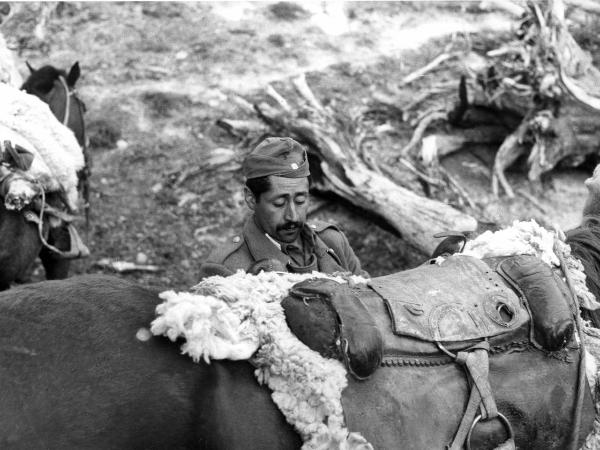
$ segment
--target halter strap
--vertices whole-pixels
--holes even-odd
[[[62,85],[65,90],[65,111],[63,121],[62,120],[63,125],[68,126],[68,122],[70,113],[70,102],[71,92],[70,92],[64,76],[60,75],[58,78]]]

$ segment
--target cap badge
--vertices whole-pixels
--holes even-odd
[[[297,163],[293,163],[292,162],[291,167],[293,170],[297,170],[299,166],[298,165]]]

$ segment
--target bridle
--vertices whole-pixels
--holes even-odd
[[[64,116],[62,122],[63,125],[68,126],[68,124],[70,113],[71,95],[75,95],[75,90],[69,90],[69,89],[64,76],[60,75],[58,79],[62,85],[65,91],[65,109]]]
[[[64,76],[60,74],[58,78],[63,88],[65,93],[65,110],[62,122],[63,125],[68,127],[68,123],[70,118],[71,101],[71,97],[73,97],[78,108],[83,122],[83,115],[84,111],[80,111],[83,106],[84,108],[82,100],[78,97],[76,88],[70,89]],[[82,147],[87,147],[87,138],[86,134],[85,125],[83,124],[82,128],[83,142]]]
[[[85,108],[83,101],[77,96],[77,92],[75,88],[70,89],[67,83],[64,75],[59,75],[58,79],[64,90],[65,94],[65,109],[62,124],[67,127],[70,119],[71,97],[75,100],[81,119],[82,131],[82,141],[81,145],[85,161],[83,191],[83,195],[85,202],[86,236],[89,229],[89,183],[88,178],[90,174],[89,170],[88,151],[88,141],[86,132],[85,123],[83,118],[84,112],[81,108]]]

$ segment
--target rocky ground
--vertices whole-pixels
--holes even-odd
[[[239,98],[252,102],[262,99],[269,84],[290,97],[289,78],[304,72],[318,99],[343,111],[358,111],[380,94],[395,98],[400,109],[425,90],[457,83],[460,66],[446,63],[414,82],[400,87],[399,80],[445,51],[469,46],[483,50],[510,33],[515,24],[510,17],[494,11],[482,12],[471,3],[349,2],[318,2],[88,3],[54,3],[42,28],[38,27],[45,7],[35,3],[21,4],[0,29],[18,55],[20,72],[26,76],[25,60],[37,67],[47,63],[66,68],[78,60],[83,71],[78,90],[88,106],[87,117],[93,157],[92,196],[92,221],[87,240],[93,256],[74,264],[75,273],[106,271],[96,263],[104,258],[157,265],[157,273],[135,272],[123,274],[149,285],[183,289],[197,282],[197,268],[213,247],[237,232],[247,212],[242,198],[240,163],[261,130],[244,137],[231,135],[215,124],[218,119],[255,119]],[[457,176],[479,208],[480,218],[492,218],[503,222],[534,217],[546,225],[557,224],[566,229],[577,224],[585,194],[583,181],[589,174],[589,168],[552,171],[541,194],[498,200],[491,197],[489,173],[495,149],[469,148],[444,160],[445,166]],[[342,225],[363,264],[373,276],[413,266],[424,260],[398,237],[350,205],[331,199],[319,199],[313,216]],[[389,118],[384,119],[374,149],[380,163],[391,162],[412,135],[411,117]],[[515,187],[531,193],[525,174],[517,165],[508,177]],[[455,100],[452,86],[420,106]],[[399,167],[409,182],[411,174]]]

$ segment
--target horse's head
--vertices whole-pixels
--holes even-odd
[[[66,71],[57,69],[51,65],[44,66],[39,69],[34,69],[27,61],[27,65],[30,71],[30,75],[20,88],[28,93],[38,97],[48,104],[51,110],[58,120],[73,131],[81,147],[85,147],[86,142],[84,115],[86,108],[84,103],[78,96],[75,87],[75,85],[80,75],[80,68],[78,62],[73,65],[67,75]]]

